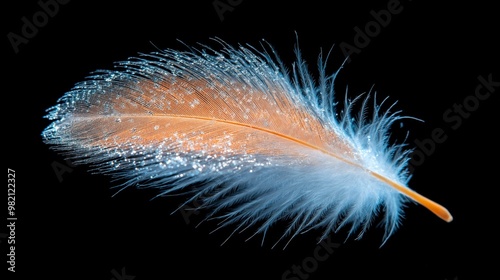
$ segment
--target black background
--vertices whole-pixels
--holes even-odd
[[[354,27],[364,28],[373,18],[370,12],[387,8],[388,1],[336,1],[326,4],[320,1],[280,2],[272,5],[265,1],[232,1],[235,6],[220,19],[211,1],[139,1],[128,3],[121,1],[71,1],[66,4],[15,53],[6,35],[10,32],[21,34],[23,15],[30,19],[40,8],[35,0],[4,4],[4,73],[2,101],[4,108],[4,166],[16,170],[16,276],[31,274],[50,279],[111,279],[123,270],[137,279],[281,279],[284,272],[313,255],[319,231],[297,237],[284,251],[280,246],[270,249],[280,227],[261,248],[259,236],[245,243],[248,234],[236,235],[220,247],[231,230],[223,230],[209,234],[216,226],[213,222],[194,227],[203,218],[203,213],[192,215],[188,225],[180,213],[169,214],[181,203],[180,199],[163,198],[150,201],[153,191],[129,189],[116,195],[108,177],[90,174],[85,166],[74,166],[59,180],[53,168],[54,164],[70,165],[43,143],[39,133],[50,123],[44,117],[46,109],[55,104],[58,98],[94,69],[110,69],[115,62],[143,52],[166,48],[186,50],[179,40],[189,45],[200,43],[216,46],[209,38],[219,37],[230,44],[247,43],[257,47],[262,38],[272,44],[289,67],[294,59],[293,49],[297,32],[302,53],[313,71],[320,48],[327,50],[334,45],[328,71],[335,71],[345,58],[339,47],[342,42],[354,45]],[[470,113],[456,129],[442,117],[444,112],[474,95],[478,77],[492,74],[493,80],[500,81],[498,53],[498,14],[492,4],[437,3],[420,1],[401,1],[402,11],[347,63],[337,79],[338,96],[343,97],[347,84],[352,97],[373,87],[381,98],[387,97],[405,114],[425,121],[406,120],[402,129],[395,126],[394,137],[402,141],[409,129],[409,145],[415,148],[415,140],[427,140],[435,129],[443,129],[447,137],[416,168],[409,187],[447,207],[456,219],[451,223],[444,222],[419,205],[409,205],[402,226],[384,246],[379,248],[382,236],[381,229],[373,228],[359,241],[349,239],[307,275],[309,279],[487,279],[486,275],[499,276],[493,260],[497,259],[498,232],[494,227],[497,221],[496,175],[498,117],[497,112],[499,88]],[[1,239],[2,271],[6,271],[7,241]],[[345,234],[331,235],[332,242],[344,242]]]

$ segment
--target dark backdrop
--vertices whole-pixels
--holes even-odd
[[[4,2],[4,67],[2,100],[4,108],[4,165],[16,171],[16,273],[7,273],[8,278],[30,274],[49,279],[387,279],[486,279],[486,275],[499,276],[494,263],[498,242],[496,197],[497,139],[497,109],[500,78],[498,52],[498,17],[493,4],[438,3],[419,1],[337,1],[326,4],[320,1],[301,1],[297,3],[241,0],[175,1],[67,1],[62,1],[45,13],[37,1]],[[320,49],[333,49],[328,71],[335,71],[344,59],[348,47],[357,48],[337,79],[338,96],[343,97],[347,85],[352,96],[368,91],[372,86],[381,98],[388,97],[405,114],[425,121],[406,120],[403,127],[395,127],[393,138],[403,140],[409,130],[408,143],[420,153],[413,158],[414,171],[410,187],[447,207],[456,219],[451,223],[445,223],[419,205],[409,205],[400,229],[381,249],[382,230],[373,227],[360,242],[349,238],[344,244],[345,234],[330,235],[329,243],[344,243],[329,253],[325,248],[317,249],[316,238],[321,232],[313,232],[297,237],[285,250],[270,247],[280,231],[279,226],[261,248],[260,236],[245,243],[248,234],[236,235],[221,247],[230,230],[209,234],[216,226],[213,222],[196,227],[204,213],[170,214],[181,202],[181,198],[163,198],[150,201],[154,191],[128,189],[114,196],[116,190],[107,176],[89,174],[86,166],[74,166],[42,143],[40,133],[50,122],[43,118],[46,109],[55,104],[58,98],[94,69],[110,69],[115,61],[123,60],[140,52],[149,52],[164,48],[185,49],[178,39],[189,45],[200,43],[216,46],[209,38],[218,37],[231,44],[246,43],[257,46],[263,38],[273,46],[288,66],[293,62],[297,34],[304,57],[313,71]],[[499,82],[490,88],[490,96],[475,97],[479,77]],[[9,254],[6,229],[2,226],[1,247],[2,260]],[[391,13],[390,20],[374,25],[376,15],[386,14]],[[363,42],[356,34],[367,27],[372,34]],[[37,23],[38,27],[22,30],[27,21]],[[9,266],[2,261],[2,272]],[[416,143],[426,143],[424,149]]]

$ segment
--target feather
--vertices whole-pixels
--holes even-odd
[[[202,207],[207,210],[207,219],[220,219],[220,227],[234,226],[234,233],[253,227],[256,234],[265,235],[272,225],[284,220],[289,223],[279,241],[286,236],[291,238],[310,229],[321,229],[323,237],[342,228],[347,228],[348,236],[358,232],[359,238],[369,227],[379,214],[385,231],[382,245],[399,226],[405,203],[412,200],[424,206],[448,223],[453,218],[444,207],[420,195],[407,186],[410,178],[407,166],[411,150],[404,144],[389,143],[390,128],[393,123],[404,118],[399,111],[391,112],[394,104],[383,110],[385,100],[379,104],[375,97],[361,96],[354,101],[344,100],[343,111],[339,112],[334,92],[334,79],[339,71],[327,76],[322,55],[318,58],[319,78],[315,81],[296,47],[297,60],[289,73],[272,48],[266,45],[262,52],[250,46],[232,47],[216,38],[221,47],[220,52],[203,45],[201,50],[192,48],[186,51],[167,50],[140,55],[117,64],[114,70],[99,70],[65,94],[48,112],[47,118],[53,121],[42,133],[44,142],[81,164],[89,164],[95,172],[107,174],[122,181],[122,189],[130,186],[158,188],[158,197],[183,192],[192,194],[185,203],[202,198]],[[355,103],[360,109],[358,115],[353,112]]]

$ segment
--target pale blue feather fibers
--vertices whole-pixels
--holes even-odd
[[[392,106],[385,109],[368,95],[351,102],[346,98],[340,113],[334,95],[334,80],[337,73],[326,75],[326,62],[321,55],[318,61],[319,73],[317,83],[310,73],[297,48],[296,53],[297,58],[290,75],[271,47],[265,45],[263,53],[250,46],[234,48],[217,39],[222,46],[222,51],[216,51],[202,44],[202,50],[192,49],[185,52],[170,50],[147,54],[118,63],[115,70],[98,71],[63,96],[57,105],[49,109],[46,117],[53,121],[42,133],[45,142],[66,154],[77,163],[91,164],[94,172],[108,174],[121,181],[119,188],[132,186],[157,188],[160,196],[183,192],[191,194],[186,204],[201,198],[207,218],[220,219],[220,227],[233,226],[236,232],[252,228],[255,234],[263,235],[280,220],[288,221],[289,225],[278,242],[285,237],[291,239],[298,234],[317,228],[323,237],[342,228],[347,228],[348,236],[357,233],[359,237],[365,232],[377,215],[382,215],[381,222],[385,228],[384,243],[398,227],[406,198],[396,190],[370,175],[365,169],[370,170],[406,187],[409,179],[407,168],[410,151],[402,144],[389,144],[390,129],[393,123],[403,118],[398,112],[391,112]],[[324,129],[332,131],[355,152],[357,167],[317,150],[299,145],[291,145],[293,152],[282,150],[273,156],[248,153],[230,152],[215,157],[203,152],[184,151],[178,143],[197,133],[196,128],[184,131],[188,136],[168,136],[158,145],[138,145],[131,141],[104,148],[90,145],[94,139],[89,139],[83,131],[73,132],[72,127],[78,120],[75,116],[105,102],[102,115],[119,116],[112,102],[125,88],[137,93],[136,97],[126,96],[147,113],[157,110],[168,112],[171,103],[143,104],[140,97],[144,92],[134,86],[144,80],[167,84],[178,78],[204,80],[218,90],[217,85],[233,86],[234,84],[268,94],[269,102],[275,102],[277,109],[283,103],[278,98],[286,97],[311,118],[318,119]],[[219,88],[220,96],[243,111],[248,108],[229,93]],[[354,106],[360,107],[358,115],[352,112]],[[240,115],[230,117],[244,122]],[[280,149],[269,142],[269,149]],[[277,87],[282,95],[272,94]],[[366,116],[368,111],[373,112],[371,116]],[[307,128],[307,119],[302,125]],[[106,131],[110,136],[115,132]]]

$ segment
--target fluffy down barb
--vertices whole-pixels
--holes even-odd
[[[292,238],[298,234],[313,229],[321,230],[323,237],[344,227],[350,234],[363,234],[377,215],[381,215],[385,231],[384,242],[398,227],[404,203],[409,198],[421,204],[445,220],[451,221],[451,216],[446,209],[409,189],[407,167],[409,150],[402,144],[389,144],[390,125],[403,117],[367,95],[358,101],[345,101],[343,113],[337,112],[333,83],[336,73],[327,76],[323,59],[319,58],[319,80],[315,83],[297,49],[297,58],[290,75],[271,48],[262,52],[250,47],[234,48],[217,39],[222,48],[220,52],[202,45],[202,50],[191,49],[185,52],[170,50],[146,54],[117,63],[115,70],[99,70],[65,94],[54,107],[50,108],[46,117],[53,121],[42,133],[45,142],[80,163],[92,165],[93,170],[122,180],[120,187],[150,187],[158,189],[158,197],[180,192],[190,193],[192,197],[187,202],[201,198],[208,217],[220,219],[220,227],[232,225],[237,232],[252,228],[255,234],[265,235],[271,226],[282,220],[290,221],[282,236]],[[354,102],[361,106],[359,114],[353,112]],[[367,111],[374,112],[370,118],[365,115]]]

